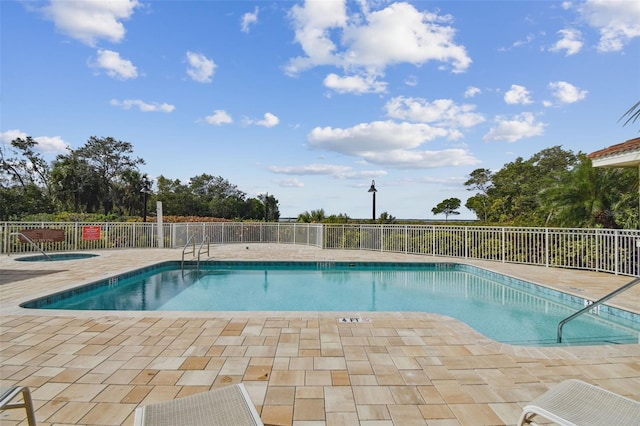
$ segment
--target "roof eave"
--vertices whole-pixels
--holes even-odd
[[[592,163],[593,167],[640,167],[640,151],[631,151],[623,153],[616,154],[594,158],[592,158]]]

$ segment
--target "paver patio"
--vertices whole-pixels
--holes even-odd
[[[523,406],[561,380],[577,378],[640,401],[640,344],[545,348],[506,345],[490,340],[455,319],[428,313],[362,312],[371,322],[341,324],[338,319],[355,313],[324,312],[135,312],[27,310],[17,307],[19,302],[165,260],[181,260],[181,249],[100,250],[97,258],[50,263],[15,262],[16,255],[0,257],[0,381],[2,385],[22,384],[31,387],[38,425],[131,425],[137,405],[176,398],[230,383],[244,382],[265,423],[302,426],[329,425],[387,426],[392,425],[514,425]],[[595,299],[631,280],[627,277],[593,272],[378,252],[326,250],[305,246],[255,244],[212,247],[212,258],[223,260],[275,260],[460,261]],[[612,300],[611,304],[640,313],[640,286]],[[0,413],[0,425],[27,425],[23,410],[11,410]]]

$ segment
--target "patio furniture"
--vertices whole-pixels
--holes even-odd
[[[219,388],[206,392],[195,394],[169,401],[151,404],[135,409],[134,426],[141,426],[145,425],[154,426],[240,426],[264,426],[248,394],[244,385],[240,383]]]
[[[28,425],[31,426],[36,426],[36,421],[30,391],[28,387],[18,386],[13,386],[9,387],[4,387],[0,388],[0,411],[11,409],[24,408],[26,412]],[[22,395],[22,402],[12,402],[18,395]]]
[[[589,425],[600,426],[604,425],[629,426],[640,424],[640,403],[604,389],[578,380],[573,379],[564,381],[542,395],[523,408],[523,411],[518,422],[518,426],[531,424],[533,416],[541,416],[560,425],[575,426],[585,426]]]

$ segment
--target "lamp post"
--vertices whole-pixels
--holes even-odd
[[[151,184],[146,176],[144,176],[143,179],[141,192],[143,193],[143,222],[147,223],[146,222],[147,216],[147,199],[148,195],[151,191],[150,186]]]
[[[375,187],[375,180],[372,180],[372,182],[368,192],[372,193],[373,201],[373,205],[372,220],[375,221],[376,217],[376,194],[377,190]]]

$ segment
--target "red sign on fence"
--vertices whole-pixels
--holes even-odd
[[[101,232],[101,227],[99,226],[83,226],[82,233],[82,239],[85,241],[93,241],[100,240]]]

